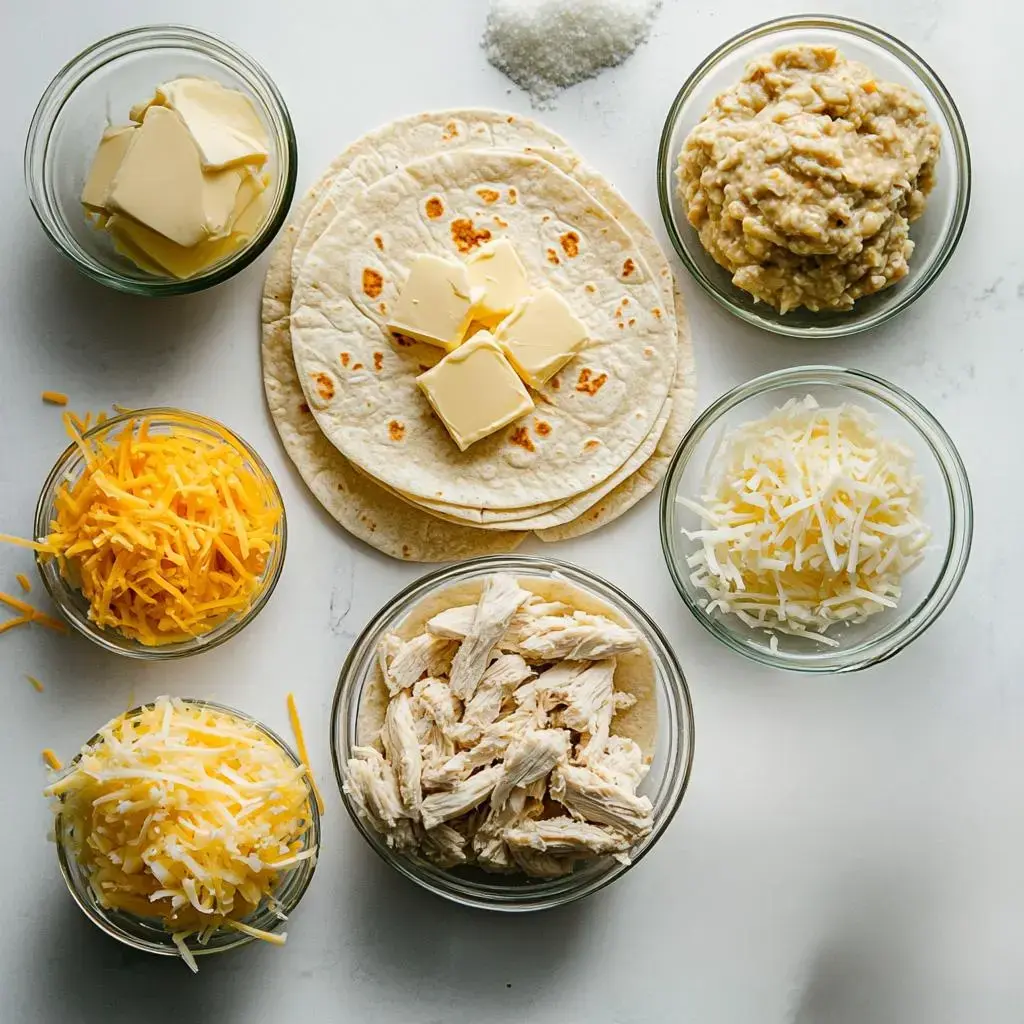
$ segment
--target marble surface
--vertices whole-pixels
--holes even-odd
[[[935,288],[897,321],[862,338],[814,346],[763,335],[732,320],[683,277],[696,340],[701,402],[762,371],[813,360],[862,366],[904,385],[935,412],[962,448],[978,508],[974,554],[962,588],[940,623],[895,661],[854,677],[805,679],[757,668],[717,645],[679,604],[661,560],[653,498],[601,533],[559,547],[557,553],[605,575],[637,597],[668,632],[690,678],[697,728],[695,772],[679,816],[646,861],[609,890],[565,910],[515,918],[465,911],[418,891],[376,860],[349,822],[328,774],[327,714],[340,662],[368,616],[422,569],[390,561],[343,535],[310,498],[282,452],[264,407],[259,373],[257,311],[264,260],[224,286],[193,298],[151,302],[108,292],[80,277],[46,242],[25,199],[20,151],[35,100],[59,66],[95,39],[128,26],[171,18],[223,34],[254,54],[272,74],[289,102],[299,139],[302,188],[355,136],[385,120],[421,109],[474,104],[530,112],[526,98],[488,65],[477,45],[486,12],[482,0],[377,0],[373,3],[110,0],[34,0],[5,10],[5,59],[0,65],[0,307],[2,311],[0,531],[26,533],[42,479],[64,443],[58,412],[37,399],[43,388],[62,388],[80,411],[117,403],[179,405],[222,418],[257,446],[279,478],[289,510],[292,541],[276,597],[243,637],[198,659],[154,667],[115,659],[77,639],[18,629],[0,640],[3,926],[0,936],[0,1020],[3,1024],[255,1022],[287,1020],[413,1022],[663,1022],[790,1024],[1015,1024],[1024,1012],[1024,751],[1017,623],[1002,617],[1024,564],[1019,521],[1024,490],[1011,449],[1024,424],[1024,291],[1019,190],[1022,139],[993,98],[1019,93],[1021,14],[1011,0],[850,0],[816,5],[879,24],[918,49],[946,82],[965,117],[974,156],[975,198],[961,246]],[[223,700],[286,730],[285,691],[295,690],[328,800],[322,861],[283,950],[259,945],[205,963],[196,979],[179,963],[141,957],[99,934],[76,909],[62,885],[48,831],[41,747],[69,754],[101,723],[129,705],[165,692]],[[781,0],[665,3],[651,40],[626,66],[564,94],[544,118],[611,178],[664,238],[654,188],[654,156],[664,115],[685,74],[728,35],[791,8]],[[26,552],[0,547],[0,588],[32,565]],[[46,693],[33,692],[23,674],[45,680]]]

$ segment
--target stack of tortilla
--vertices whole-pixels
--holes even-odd
[[[684,304],[654,234],[606,180],[584,164],[562,139],[528,118],[477,109],[423,114],[384,126],[360,139],[341,155],[302,200],[274,250],[263,293],[263,369],[268,404],[286,450],[317,499],[346,530],[390,556],[415,561],[443,561],[511,551],[531,532],[547,542],[590,533],[623,513],[658,484],[693,412],[694,384],[692,349]],[[503,238],[512,241],[534,288],[554,287],[588,328],[589,343],[537,392],[534,411],[461,453],[416,385],[416,377],[443,357],[442,350],[389,334],[386,323],[414,259],[425,252],[464,260],[481,246]]]

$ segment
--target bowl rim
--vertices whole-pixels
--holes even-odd
[[[425,890],[463,906],[508,913],[520,913],[549,909],[574,902],[602,889],[633,868],[651,850],[677,814],[692,775],[695,741],[693,708],[688,683],[671,645],[654,619],[618,587],[590,570],[555,558],[513,554],[481,556],[434,569],[404,587],[373,615],[351,646],[340,671],[330,712],[330,749],[335,778],[345,809],[364,840],[385,863]],[[664,808],[650,835],[632,851],[630,864],[613,863],[600,875],[570,888],[571,875],[552,881],[541,881],[502,897],[499,882],[490,896],[472,894],[442,868],[429,871],[408,857],[390,850],[360,818],[344,788],[344,762],[349,749],[347,711],[357,705],[366,679],[354,679],[355,668],[371,651],[373,638],[404,605],[407,614],[416,608],[414,603],[450,585],[498,571],[520,571],[562,574],[572,584],[603,598],[605,590],[648,631],[660,691],[669,707],[668,718],[678,724],[677,735],[669,735],[665,778],[666,798]]]
[[[119,926],[104,908],[92,900],[75,885],[74,857],[64,841],[61,826],[62,816],[59,811],[54,814],[54,839],[60,873],[75,903],[91,922],[110,937],[136,950],[162,956],[180,957],[180,953],[167,932],[167,945],[130,934]],[[305,777],[310,809],[309,840],[317,848],[317,855],[301,863],[309,864],[298,890],[292,895],[286,913],[291,914],[302,900],[311,883],[320,856],[322,828],[315,792],[309,774]],[[305,766],[297,754],[279,734],[259,720],[233,707],[216,702],[198,698],[172,698],[191,705],[212,709],[252,724],[278,747],[296,767]],[[199,944],[192,935],[184,941],[194,956],[205,956],[228,951],[255,941],[255,936],[232,930],[232,940],[214,947]],[[155,704],[153,699],[124,712],[125,717],[136,715]],[[80,750],[61,772],[67,772],[80,761],[84,750]],[[94,744],[101,737],[98,731],[84,744],[83,749]],[[276,932],[277,926],[269,929]]]
[[[829,14],[803,14],[767,20],[732,36],[704,58],[686,79],[671,104],[662,129],[656,165],[658,202],[671,244],[693,279],[722,307],[744,322],[778,335],[806,339],[846,338],[870,330],[898,316],[930,288],[953,256],[965,227],[972,194],[972,164],[967,132],[958,108],[941,79],[920,55],[896,37],[867,22]],[[943,115],[953,143],[952,163],[956,170],[956,189],[951,220],[937,253],[912,283],[908,281],[895,302],[871,315],[823,327],[787,323],[784,314],[763,315],[739,305],[735,298],[713,281],[691,255],[676,220],[672,204],[672,183],[677,155],[670,152],[672,136],[683,107],[704,78],[718,63],[745,45],[779,32],[802,28],[830,30],[864,39],[890,52],[920,80]]]
[[[672,457],[660,494],[659,521],[662,553],[671,578],[684,603],[701,625],[725,646],[764,666],[807,674],[840,674],[862,670],[891,659],[927,630],[950,603],[964,575],[972,548],[974,515],[972,494],[965,464],[949,434],[923,404],[897,385],[866,371],[831,365],[809,365],[769,372],[724,392],[694,420]],[[677,530],[672,529],[679,478],[703,437],[729,412],[746,401],[782,388],[823,384],[853,390],[887,406],[914,429],[932,455],[942,476],[949,513],[949,535],[942,565],[932,585],[913,611],[885,632],[849,648],[832,649],[807,658],[794,659],[749,644],[698,605],[683,578],[687,575],[677,564],[673,546]]]
[[[269,601],[282,575],[287,549],[288,533],[287,516],[282,494],[270,469],[252,446],[238,434],[218,421],[204,415],[177,408],[160,406],[126,411],[95,425],[81,435],[83,441],[137,419],[145,419],[197,426],[207,431],[214,431],[235,447],[252,463],[269,486],[271,494],[281,511],[277,543],[272,565],[261,590],[249,609],[220,634],[206,639],[202,636],[186,641],[151,647],[125,637],[119,644],[109,639],[107,630],[96,627],[90,620],[68,611],[65,595],[71,588],[62,575],[47,572],[42,553],[36,552],[35,565],[45,588],[64,620],[78,632],[105,650],[129,658],[148,661],[172,660],[195,655],[218,647],[234,637],[255,619]],[[78,445],[73,441],[61,453],[44,481],[37,500],[33,523],[33,539],[37,540],[48,533],[53,503],[52,499],[71,461],[82,454]]]
[[[101,38],[65,63],[45,88],[33,112],[24,147],[23,174],[30,204],[47,238],[85,277],[122,292],[149,297],[159,297],[197,293],[230,279],[254,262],[271,244],[288,216],[297,183],[298,151],[296,134],[286,102],[270,75],[251,55],[222,38],[185,24],[168,22],[136,26]],[[155,277],[150,280],[128,278],[92,259],[87,260],[65,243],[51,223],[63,221],[54,211],[42,184],[50,135],[58,116],[80,85],[100,69],[126,55],[173,46],[193,50],[221,65],[244,81],[248,75],[266,91],[269,103],[246,82],[246,94],[262,107],[273,107],[283,129],[279,142],[287,156],[287,166],[276,210],[267,217],[258,232],[241,248],[212,270],[183,280]],[[241,75],[229,62],[235,61],[245,70]]]

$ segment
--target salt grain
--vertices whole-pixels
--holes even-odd
[[[648,37],[662,0],[492,0],[482,43],[489,61],[529,94],[535,106],[550,106],[553,99],[561,90],[624,62]]]

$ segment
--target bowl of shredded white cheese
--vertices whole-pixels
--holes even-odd
[[[697,419],[675,453],[661,496],[661,538],[667,565],[681,597],[703,626],[731,648],[761,663],[802,672],[845,672],[859,670],[892,657],[924,632],[949,604],[965,571],[972,541],[972,500],[966,469],[949,434],[919,402],[895,385],[862,371],[826,366],[809,366],[767,374],[725,393]]]

